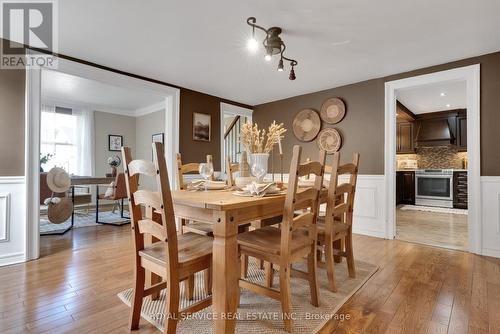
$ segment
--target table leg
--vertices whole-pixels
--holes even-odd
[[[235,319],[238,305],[240,289],[239,288],[239,281],[240,271],[234,269],[239,268],[239,263],[237,245],[237,235],[238,229],[236,223],[231,221],[233,217],[221,217],[219,222],[214,224],[213,261],[213,305],[215,333],[220,334],[229,334],[234,333],[236,324]]]

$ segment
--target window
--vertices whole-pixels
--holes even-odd
[[[64,168],[70,174],[77,174],[78,160],[78,149],[77,145],[78,141],[76,137],[78,121],[77,116],[73,115],[71,109],[48,106],[43,106],[41,116],[41,155],[53,154],[48,163],[42,166],[46,172],[55,166]]]

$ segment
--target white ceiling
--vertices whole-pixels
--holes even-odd
[[[411,111],[415,114],[420,114],[438,111],[466,108],[466,81],[450,81],[437,84],[402,90],[397,90],[397,99]]]
[[[89,61],[252,105],[441,63],[500,50],[500,21],[498,17],[500,1],[484,0],[431,0],[411,1],[389,0],[360,0],[356,1],[328,0],[305,1],[301,0],[276,1],[260,0],[235,1],[231,0],[204,1],[158,0],[147,1],[125,0],[104,1],[98,0],[59,1],[59,52]],[[245,20],[250,16],[256,16],[257,23],[266,27],[279,26],[284,30],[282,36],[287,46],[288,55],[300,61],[296,69],[297,81],[288,81],[288,72],[278,73],[276,69],[277,61],[266,63],[261,54],[253,55],[248,53],[245,46],[251,31]]]
[[[131,90],[88,79],[50,70],[42,72],[42,97],[46,100],[61,102],[66,102],[70,104],[79,103],[92,105],[100,111],[116,113],[133,116],[141,111],[164,101],[164,97],[153,92]]]

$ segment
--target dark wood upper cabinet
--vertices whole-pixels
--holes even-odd
[[[459,115],[457,118],[457,142],[456,144],[459,149],[459,150],[466,151],[467,149],[467,119],[466,115]]]
[[[396,143],[397,147],[396,148],[396,153],[415,153],[414,138],[414,126],[412,122],[397,122],[397,129],[396,134],[397,138]]]

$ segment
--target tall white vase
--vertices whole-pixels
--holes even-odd
[[[251,160],[250,162],[252,174],[256,177],[258,182],[262,182],[264,178],[267,174],[268,168],[268,164],[269,154],[267,153],[252,153],[250,156]],[[255,170],[257,169],[262,172],[261,175],[255,175]],[[259,168],[254,168],[254,166],[258,167]]]

